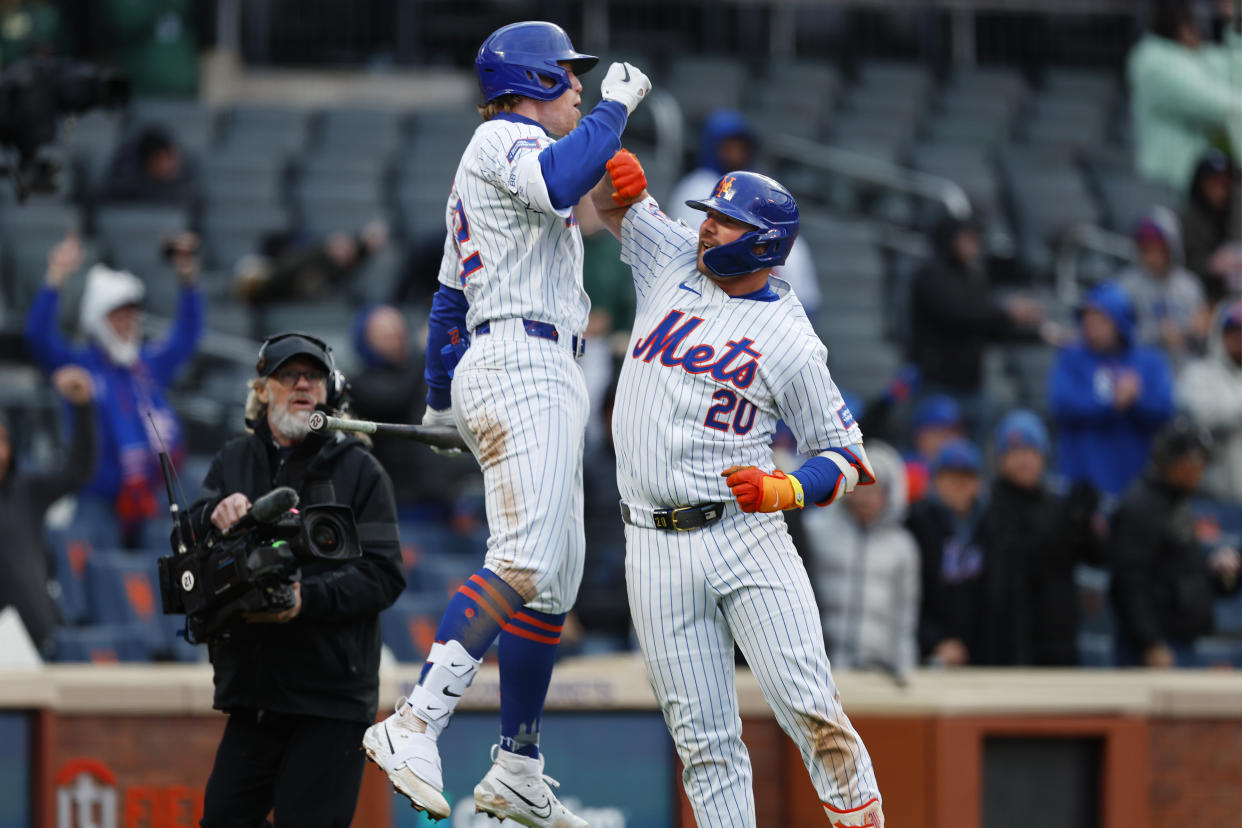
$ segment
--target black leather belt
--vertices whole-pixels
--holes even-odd
[[[721,501],[694,505],[660,509],[653,509],[651,513],[654,528],[665,531],[676,531],[683,532],[695,530],[720,520],[724,513],[724,505]],[[631,525],[640,526],[644,525],[635,521],[630,507],[624,502],[620,504],[623,521]]]

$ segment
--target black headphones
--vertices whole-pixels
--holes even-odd
[[[301,332],[287,332],[269,337],[261,344],[255,369],[259,375],[265,377],[287,359],[299,355],[311,357],[325,365],[328,372],[326,383],[326,405],[331,409],[340,411],[347,403],[349,386],[344,374],[336,368],[331,346],[321,339]]]

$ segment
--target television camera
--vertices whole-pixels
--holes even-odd
[[[0,174],[8,173],[12,176],[19,201],[24,201],[31,192],[55,192],[60,162],[43,148],[55,140],[60,116],[83,112],[98,106],[119,107],[128,104],[131,88],[130,81],[124,73],[82,62],[46,56],[35,56],[21,60],[0,76],[0,146],[14,148],[17,153],[16,165],[0,161]]]
[[[243,614],[284,610],[294,605],[292,583],[300,577],[300,565],[312,561],[338,562],[360,557],[361,550],[352,510],[345,505],[323,504],[297,509],[298,495],[292,488],[280,487],[257,499],[248,513],[225,531],[212,530],[200,543],[169,494],[174,521],[173,554],[158,559],[159,583],[164,614],[186,615],[186,639],[198,644],[224,633],[230,622]]]

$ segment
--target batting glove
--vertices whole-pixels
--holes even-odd
[[[651,83],[645,74],[636,67],[628,63],[614,63],[610,65],[608,72],[601,83],[601,97],[606,100],[611,100],[626,106],[627,114],[631,114],[651,89]]]
[[[796,477],[790,476],[778,469],[771,473],[764,472],[754,466],[732,466],[721,472],[743,512],[773,512],[804,507],[804,495],[802,486]]]
[[[835,828],[884,828],[885,822],[881,804],[877,799],[871,799],[861,807],[845,810],[839,810],[825,803],[823,804],[831,825]]]
[[[456,428],[456,421],[452,409],[437,410],[427,406],[422,421],[421,425],[438,426],[451,426]],[[454,456],[459,455],[463,452],[457,448],[443,448],[432,445],[430,450],[442,456]]]
[[[615,192],[610,195],[617,206],[626,206],[633,203],[645,191],[647,184],[645,173],[637,157],[622,147],[605,165]]]

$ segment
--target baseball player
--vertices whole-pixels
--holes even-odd
[[[535,828],[574,828],[587,825],[558,802],[542,772],[539,736],[540,719],[565,615],[573,604],[583,571],[582,454],[589,402],[580,365],[589,301],[582,287],[583,246],[573,207],[605,174],[605,163],[617,151],[628,116],[651,89],[647,76],[630,64],[613,63],[602,82],[602,102],[580,121],[580,74],[594,66],[598,58],[577,52],[563,29],[547,22],[522,22],[500,28],[483,43],[476,60],[484,120],[462,155],[447,202],[445,250],[431,313],[425,377],[429,389],[424,424],[455,424],[482,468],[490,536],[484,564],[450,600],[417,686],[391,717],[367,730],[362,746],[401,792],[436,820],[449,816],[436,741],[472,680],[486,651],[499,635],[501,735],[490,770],[473,791],[476,810]]]
[[[798,232],[798,206],[783,185],[763,175],[743,170],[722,176],[709,197],[687,203],[706,214],[697,232],[668,218],[645,192],[645,177],[635,157],[624,151],[607,164],[611,176],[591,193],[603,221],[622,243],[622,259],[632,267],[637,296],[637,318],[618,381],[613,427],[627,544],[626,571],[632,617],[656,695],[684,765],[683,783],[699,826],[756,826],[750,761],[742,739],[733,662],[733,643],[739,644],[781,726],[796,742],[832,826],[883,826],[881,800],[870,756],[842,708],[833,680],[808,575],[789,537],[781,510],[827,504],[875,478],[862,445],[861,433],[828,371],[825,347],[816,336],[795,294],[769,271],[784,261]],[[778,419],[786,421],[809,461],[791,474],[773,468],[771,438]]]

